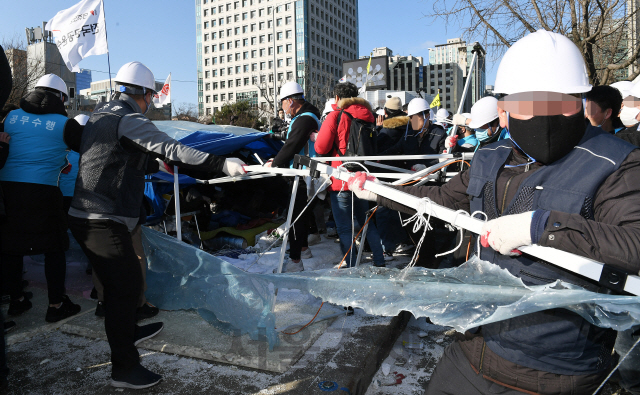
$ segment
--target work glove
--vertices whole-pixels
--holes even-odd
[[[267,161],[268,162],[264,164],[264,167],[268,167],[271,168],[273,163],[273,159],[271,159]]]
[[[413,165],[411,169],[412,171],[417,172],[426,169],[426,165],[422,164],[415,164],[417,165]]]
[[[227,175],[232,177],[246,174],[244,167],[246,164],[241,160],[237,158],[227,158],[224,163],[222,172]]]
[[[363,172],[356,172],[355,175],[350,178],[347,183],[349,190],[353,192],[357,197],[364,200],[375,201],[377,200],[377,194],[367,190],[363,190],[363,184],[367,181],[379,182],[375,177],[369,176]]]
[[[464,115],[460,114],[455,114],[452,120],[454,125],[462,126],[466,126],[467,119]]]
[[[445,143],[445,147],[448,149],[450,149],[456,146],[457,144],[457,140],[458,140],[457,136],[453,135],[455,136],[450,136],[446,138]]]
[[[62,169],[62,174],[69,174],[72,168],[72,164],[70,162],[66,167]]]
[[[314,132],[310,134],[309,141],[316,143],[314,142],[317,140],[318,132]]]
[[[521,255],[521,252],[517,250],[518,247],[532,245],[531,234],[531,227],[533,211],[523,213],[512,215],[508,215],[495,219],[489,221],[484,224],[481,233],[481,244],[485,247],[490,247],[504,255],[514,256]]]

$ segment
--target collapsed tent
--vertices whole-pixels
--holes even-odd
[[[161,233],[145,228],[143,242],[149,266],[147,296],[163,310],[196,309],[203,318],[221,330],[231,334],[249,334],[253,340],[267,340],[271,349],[279,343],[272,307],[275,288],[299,289],[330,303],[361,308],[370,315],[394,316],[403,311],[410,311],[416,318],[429,317],[434,324],[454,327],[459,331],[521,315],[554,308],[563,308],[573,311],[595,325],[622,331],[640,323],[640,297],[594,293],[577,286],[559,281],[542,286],[525,286],[520,280],[496,265],[474,258],[457,268],[435,270],[415,267],[405,271],[367,266],[352,269],[326,270],[288,274],[249,274],[218,258]]]
[[[224,125],[204,125],[192,122],[182,121],[154,121],[155,126],[170,137],[190,147],[209,153],[217,155],[229,155],[238,151],[244,151],[245,158],[251,157],[254,153],[263,158],[269,158],[275,156],[284,143],[265,137],[270,134],[258,132],[248,128]],[[162,197],[163,194],[172,193],[174,176],[163,172],[159,172],[151,176],[147,176],[147,180],[152,181],[145,184],[145,195],[153,210],[153,214],[147,217],[147,223],[153,223],[160,219],[166,207],[166,203]],[[179,175],[179,185],[183,187],[195,184],[196,180],[185,175]],[[164,181],[168,183],[160,183],[156,181]]]

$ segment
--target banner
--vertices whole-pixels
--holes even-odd
[[[431,103],[430,105],[431,109],[433,107],[439,107],[441,104],[439,95],[439,91],[437,95]]]
[[[171,102],[171,74],[169,74],[163,86],[161,91],[154,95],[153,101],[155,108],[159,108]]]
[[[51,31],[62,58],[69,70],[76,72],[81,71],[77,64],[84,58],[93,55],[106,54],[108,50],[103,5],[102,0],[84,0],[69,8],[59,12],[47,22],[46,29]]]

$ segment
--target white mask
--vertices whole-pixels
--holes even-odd
[[[623,124],[628,127],[632,126],[638,123],[637,116],[640,112],[640,108],[623,106],[620,114],[620,118]]]

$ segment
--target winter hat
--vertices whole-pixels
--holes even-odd
[[[401,110],[402,108],[402,103],[400,98],[398,97],[391,97],[386,101],[384,106],[386,109],[393,110]]]

